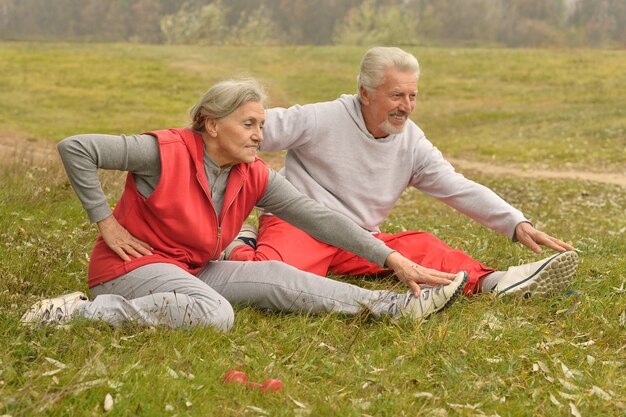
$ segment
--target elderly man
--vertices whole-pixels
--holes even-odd
[[[457,173],[409,116],[414,109],[418,88],[419,65],[415,57],[399,48],[379,47],[370,50],[363,56],[358,77],[358,95],[343,95],[335,101],[267,110],[262,151],[288,150],[282,174],[300,191],[328,207],[348,217],[375,236],[419,265],[421,276],[426,280],[434,270],[452,273],[468,271],[469,279],[463,291],[467,295],[478,292],[495,292],[498,296],[514,294],[526,297],[553,293],[564,288],[576,272],[579,257],[572,246],[537,229],[517,210],[489,189]],[[458,249],[453,249],[434,236],[425,232],[411,231],[394,234],[383,233],[378,229],[405,189],[411,186],[440,200],[478,222],[525,245],[538,254],[543,245],[559,253],[537,262],[511,267],[505,271],[497,271],[484,265]],[[268,213],[259,217],[259,230],[245,225],[235,242],[225,250],[225,258],[231,260],[281,260],[300,269],[323,276],[330,272],[342,275],[362,275],[386,273],[384,269],[353,254],[321,242]]]

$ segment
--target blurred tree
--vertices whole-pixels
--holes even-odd
[[[132,15],[131,2],[118,0],[110,2],[105,14],[101,17],[107,30],[102,33],[105,41],[130,40],[131,31],[135,22]]]
[[[230,32],[225,41],[229,44],[242,45],[276,45],[281,43],[280,36],[277,32],[276,28],[272,21],[270,11],[264,6],[248,11],[244,10],[239,13],[239,19]]]
[[[452,45],[502,45],[514,47],[560,45],[605,47],[626,46],[626,0],[315,0],[131,0],[0,0],[0,39],[92,41],[113,41],[224,44],[326,44],[337,42],[356,44],[412,44],[416,41]]]
[[[564,3],[560,0],[507,0],[500,33],[499,39],[507,45],[515,47],[524,46],[536,46],[561,45],[564,41],[561,30],[564,26],[566,16]]]
[[[342,23],[337,27],[334,39],[336,43],[359,45],[411,45],[416,43],[416,15],[398,5],[378,5],[375,0],[367,0],[360,5],[351,9]]]
[[[598,47],[603,46],[616,40],[621,47],[626,46],[626,2],[623,0],[578,0],[576,4],[570,20],[570,27],[579,28],[582,35],[580,41],[583,44]]]
[[[158,43],[162,42],[162,33],[160,27],[160,20],[163,13],[161,2],[158,0],[137,0],[132,6],[132,14],[134,19],[133,32],[133,37],[129,40],[135,40],[144,43]]]
[[[220,0],[206,5],[201,5],[194,1],[185,2],[179,10],[174,14],[166,16],[161,20],[161,28],[167,43],[199,44],[222,44],[224,40],[224,35],[226,31],[226,20],[227,10]]]

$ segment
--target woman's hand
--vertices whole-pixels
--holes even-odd
[[[405,283],[412,291],[416,298],[420,293],[419,283],[439,285],[446,285],[451,283],[454,279],[456,275],[451,273],[447,273],[421,266],[406,258],[398,252],[392,252],[387,258],[385,264],[389,267],[393,269],[399,280]]]
[[[108,246],[112,250],[125,261],[131,261],[130,256],[137,258],[147,255],[152,255],[151,251],[152,247],[148,244],[138,239],[132,235],[122,226],[119,223],[115,217],[112,215],[97,223],[99,229],[104,241]]]

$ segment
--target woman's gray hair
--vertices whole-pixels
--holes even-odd
[[[190,127],[195,131],[204,132],[206,119],[220,119],[229,115],[242,105],[248,102],[258,102],[265,106],[267,98],[263,88],[259,82],[252,78],[242,78],[238,79],[230,79],[219,82],[210,88],[201,98],[189,111],[191,119],[191,123]]]
[[[419,78],[419,64],[416,58],[411,54],[397,47],[374,47],[366,52],[362,59],[360,66],[360,72],[357,78],[359,94],[362,86],[369,92],[373,92],[376,88],[384,83],[385,71],[390,68],[405,72],[414,72],[417,78]]]

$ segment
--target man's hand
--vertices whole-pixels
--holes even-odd
[[[119,223],[115,217],[112,215],[97,223],[104,241],[119,257],[125,261],[131,261],[130,256],[137,258],[147,255],[152,255],[151,246],[145,242],[138,239],[132,235],[122,226]]]
[[[529,248],[534,252],[538,254],[542,252],[541,245],[545,246],[555,250],[555,251],[560,252],[568,250],[576,250],[573,246],[536,229],[528,222],[521,222],[516,226],[515,235],[518,241]]]
[[[448,285],[453,281],[456,275],[451,273],[447,273],[421,266],[406,258],[398,252],[392,252],[387,258],[385,264],[389,267],[393,269],[399,280],[405,283],[412,291],[416,298],[420,293],[419,283],[439,285]]]

